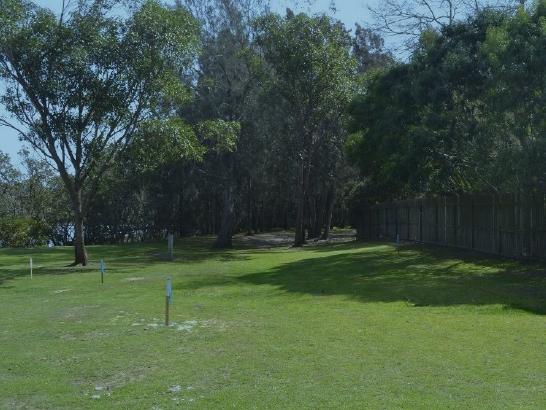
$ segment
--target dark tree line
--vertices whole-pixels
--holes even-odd
[[[546,39],[543,24],[546,14],[546,2],[540,1],[527,8],[486,8],[443,27],[422,32],[417,46],[408,62],[372,74],[366,78],[366,92],[355,99],[350,110],[352,115],[351,134],[348,144],[350,156],[359,167],[364,182],[360,192],[360,201],[365,203],[409,197],[424,193],[501,192],[523,193],[544,192],[546,183],[546,132],[544,119],[545,95],[544,80],[546,69],[544,63]]]
[[[8,113],[0,122],[14,129],[41,160],[25,153],[25,175],[0,156],[1,232],[15,232],[14,220],[28,239],[1,237],[4,245],[27,244],[47,238],[76,244],[75,263],[87,263],[84,244],[163,238],[168,232],[180,235],[215,234],[217,247],[230,247],[234,233],[251,234],[276,228],[293,229],[296,247],[311,239],[328,238],[332,226],[350,224],[356,211],[367,203],[431,192],[512,191],[542,191],[546,182],[544,102],[545,1],[530,5],[519,1],[389,1],[376,11],[379,32],[357,24],[353,31],[332,17],[287,11],[282,15],[272,13],[266,0],[179,0],[168,6],[154,0],[140,0],[120,14],[118,0],[88,0],[70,4],[59,16],[26,0],[5,0],[0,11],[0,75],[6,87],[1,100]],[[408,40],[408,61],[398,61],[386,49],[382,34],[398,34]],[[44,194],[46,207],[36,207],[29,192]]]
[[[356,172],[345,159],[347,106],[360,87],[360,74],[372,67],[390,64],[393,60],[376,34],[359,26],[354,33],[327,15],[310,16],[289,11],[283,16],[269,12],[269,3],[259,0],[182,0],[167,6],[153,0],[136,1],[120,15],[121,2],[114,0],[90,0],[65,4],[59,16],[26,0],[7,0],[0,14],[0,75],[7,86],[2,101],[10,116],[0,119],[2,125],[10,127],[52,167],[54,185],[64,187],[70,230],[74,234],[75,264],[88,262],[84,244],[123,240],[128,237],[138,240],[162,237],[167,231],[179,234],[217,234],[216,247],[230,246],[234,232],[252,233],[275,228],[295,229],[295,245],[300,246],[309,238],[327,238],[332,224],[348,224],[347,200],[356,184]],[[57,221],[49,221],[51,229],[57,229]]]

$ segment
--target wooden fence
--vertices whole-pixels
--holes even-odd
[[[468,249],[515,258],[534,259],[546,259],[546,199],[544,195],[530,197],[525,195],[503,194],[498,195],[484,194],[466,194],[464,195],[446,195],[374,205],[363,210],[358,228],[358,236],[363,239],[395,239],[399,235],[400,240],[427,243]]]

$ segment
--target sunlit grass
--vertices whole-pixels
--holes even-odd
[[[210,250],[210,239],[192,239],[177,244],[176,261],[167,261],[165,244],[90,247],[91,266],[84,268],[67,267],[73,257],[71,248],[28,250],[0,250],[0,408],[163,408],[187,407],[204,408],[546,408],[546,276],[542,267],[437,249],[409,247],[399,253],[385,244],[347,244],[306,248]],[[164,278],[172,274],[175,289],[171,328],[163,326]],[[101,286],[98,260],[104,257],[107,267],[105,284]],[[29,278],[28,259],[34,257],[34,279]]]

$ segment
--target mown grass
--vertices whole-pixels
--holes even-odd
[[[427,408],[546,408],[546,275],[542,267],[440,249],[407,246],[398,254],[390,245],[352,243],[295,250],[285,248],[212,251],[209,239],[192,239],[177,243],[175,262],[164,259],[165,244],[98,246],[90,248],[91,265],[86,268],[68,268],[73,253],[70,248],[19,250],[0,250],[0,408],[52,408],[56,409],[105,408],[163,409],[176,408]],[[164,278],[172,274],[175,289],[171,328],[163,327]],[[106,283],[101,285],[97,262],[102,257],[107,263]],[[35,268],[33,281],[28,276],[28,257],[33,256]]]

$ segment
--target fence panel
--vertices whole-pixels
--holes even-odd
[[[488,194],[463,194],[461,195],[442,195],[373,205],[363,211],[360,226],[358,227],[359,237],[369,239],[388,239],[395,240],[398,234],[401,240],[428,243],[468,249],[515,258],[546,259],[546,203],[544,195]]]

